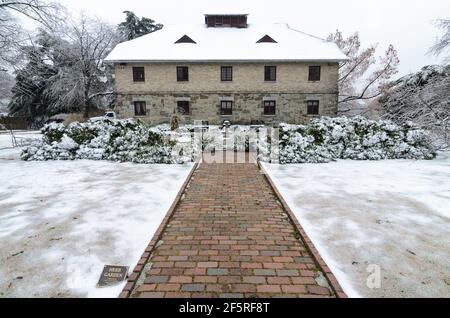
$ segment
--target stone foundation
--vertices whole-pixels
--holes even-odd
[[[190,100],[190,114],[178,114],[181,124],[191,123],[195,120],[204,120],[212,124],[221,124],[224,120],[228,120],[233,124],[249,124],[253,121],[261,121],[267,124],[273,124],[284,122],[296,124],[303,123],[316,116],[307,114],[307,100],[319,100],[319,116],[335,116],[337,112],[337,93],[264,93],[258,92],[232,93],[218,92],[146,93],[133,93],[127,94],[119,93],[115,110],[119,118],[138,118],[151,124],[169,123],[172,115],[177,109],[177,100]],[[232,116],[220,115],[220,100],[233,100],[233,111]],[[276,100],[276,115],[264,115],[263,100]],[[135,116],[134,109],[134,101],[145,101],[147,110],[146,116]]]

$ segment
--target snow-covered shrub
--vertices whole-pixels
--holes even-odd
[[[280,124],[280,140],[279,159],[280,163],[318,163],[327,162],[337,159],[372,160],[391,159],[431,159],[435,157],[435,152],[426,132],[409,123],[402,125],[398,125],[388,121],[374,121],[359,116],[351,118],[344,117],[334,118],[324,117],[312,120],[308,125],[296,125]],[[261,160],[268,160],[267,156],[262,155]]]
[[[433,159],[435,154],[427,133],[409,123],[398,125],[388,121],[372,121],[362,117],[344,118],[323,118],[312,120],[308,125],[298,125],[280,124],[278,139],[274,129],[256,129],[249,126],[233,126],[227,129],[222,129],[218,126],[209,126],[209,130],[203,131],[188,125],[171,132],[169,125],[150,127],[138,121],[128,120],[109,120],[81,123],[73,123],[66,127],[62,124],[49,124],[42,129],[43,138],[23,151],[22,156],[23,160],[66,160],[83,159],[121,161],[129,161],[139,163],[180,163],[192,161],[203,151],[225,150],[246,151],[258,150],[260,160],[283,163],[318,163],[327,162],[337,159],[372,160],[389,159]]]
[[[75,122],[66,127],[62,124],[50,124],[41,129],[43,136],[42,140],[30,146],[23,151],[22,160],[64,160],[85,159],[118,161],[123,162],[127,161],[139,163],[180,163],[192,160],[190,156],[182,153],[183,148],[175,147],[177,143],[167,132],[164,126],[158,127],[149,127],[142,122],[130,120],[104,120],[100,121],[81,123]]]

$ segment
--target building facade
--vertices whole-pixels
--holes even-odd
[[[115,64],[116,89],[118,96],[115,110],[120,118],[139,118],[152,124],[167,123],[175,113],[182,123],[191,123],[196,120],[203,120],[213,124],[221,124],[225,119],[235,124],[265,123],[272,124],[281,122],[302,123],[313,117],[322,115],[333,116],[337,113],[338,85],[338,63],[346,58],[335,45],[292,29],[285,25],[269,25],[257,28],[247,24],[246,15],[205,15],[205,25],[193,29],[169,26],[160,31],[120,44],[107,59]],[[144,53],[147,47],[156,51]],[[233,25],[233,19],[239,22]],[[317,59],[314,52],[317,48]]]

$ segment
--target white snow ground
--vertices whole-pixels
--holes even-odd
[[[125,283],[113,287],[100,289],[95,286],[105,264],[129,266],[131,272],[168,210],[193,165],[144,165],[98,161],[64,161],[26,162],[18,160],[20,149],[2,149],[0,156],[0,297],[117,297]]]
[[[438,159],[431,161],[397,160],[385,161],[355,161],[345,160],[324,164],[302,164],[278,166],[267,164],[263,164],[285,199],[349,296],[356,297],[450,297],[450,152],[439,153]],[[381,288],[369,288],[366,282],[376,282],[376,267],[367,267],[372,264],[380,265]]]
[[[33,139],[38,139],[42,137],[42,136],[39,131],[14,131],[14,136],[16,137],[16,141],[20,143],[23,142],[28,142]],[[9,131],[0,131],[0,150],[2,150],[6,148],[11,148],[13,147],[13,143],[11,135]]]

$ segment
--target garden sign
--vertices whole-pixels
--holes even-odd
[[[123,281],[127,278],[128,270],[128,266],[123,266],[105,265],[98,282],[96,287],[106,287],[114,285],[119,283]]]

